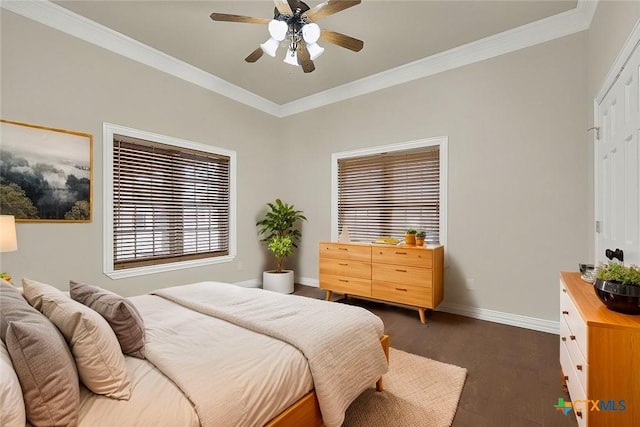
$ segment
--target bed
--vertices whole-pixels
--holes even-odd
[[[110,395],[100,388],[104,384],[84,379],[78,339],[67,325],[68,319],[62,323],[56,311],[93,310],[45,284],[27,281],[24,292],[26,301],[58,328],[68,344],[78,370],[79,382],[76,424],[82,426],[141,425],[166,426],[256,426],[341,425],[348,405],[365,389],[374,385],[381,389],[381,376],[387,371],[388,343],[381,320],[364,309],[296,296],[284,295],[217,282],[203,282],[163,289],[150,294],[125,299],[130,312],[139,316],[144,326],[144,356],[137,350],[126,354],[127,344],[120,340],[122,364],[127,380],[121,379],[119,388],[112,388]],[[14,313],[6,307],[6,296],[14,292],[2,284],[0,332],[5,353],[8,336],[17,326]],[[117,301],[121,308],[123,298],[99,288],[79,284]],[[3,418],[7,404],[5,394],[0,390]],[[29,396],[24,391],[26,413],[29,417]],[[10,419],[2,418],[1,425],[21,425],[7,423]],[[118,325],[109,323],[113,332],[118,332]],[[25,388],[21,377],[18,383]]]

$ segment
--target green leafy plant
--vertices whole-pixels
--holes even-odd
[[[268,249],[274,254],[277,260],[277,268],[276,272],[281,274],[284,260],[285,257],[292,255],[294,249],[292,237],[288,235],[283,236],[275,236],[271,238],[267,245]]]
[[[255,224],[259,227],[258,234],[262,236],[261,241],[267,243],[267,247],[273,252],[277,260],[277,272],[281,274],[284,258],[293,254],[294,248],[297,248],[297,242],[301,236],[300,230],[296,227],[299,222],[308,220],[301,211],[296,210],[294,206],[277,199],[274,203],[267,203],[268,209],[263,218]],[[284,251],[285,241],[280,238],[289,237],[291,247],[289,251]],[[274,248],[278,248],[279,253],[284,254],[279,256],[271,247],[272,244]]]
[[[410,228],[406,230],[406,234],[416,234],[418,230]]]
[[[424,239],[426,236],[426,232],[421,230],[416,233],[416,237],[419,238],[420,238]]]
[[[600,268],[596,274],[596,278],[601,280],[613,282],[618,282],[627,285],[631,285],[640,286],[640,269],[636,266],[627,266],[616,263],[609,263],[609,264]]]

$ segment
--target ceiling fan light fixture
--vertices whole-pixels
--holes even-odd
[[[320,27],[314,23],[307,23],[302,28],[302,34],[304,41],[308,44],[315,44],[319,40],[321,33]]]
[[[280,44],[280,42],[272,37],[264,43],[260,44],[260,46],[263,52],[268,55],[272,57],[276,57],[276,51]]]
[[[310,59],[313,60],[317,59],[324,51],[325,49],[317,44],[318,43],[313,43],[311,44],[307,44],[307,48],[310,56]]]
[[[285,57],[283,62],[284,62],[290,65],[299,66],[297,55],[297,51],[287,50]]]
[[[268,30],[271,37],[272,38],[278,41],[284,40],[287,34],[288,26],[286,22],[274,19],[269,22],[268,26]]]

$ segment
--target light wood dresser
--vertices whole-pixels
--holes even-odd
[[[580,427],[631,427],[640,425],[640,316],[626,315],[609,310],[596,296],[592,285],[580,279],[580,274],[576,272],[562,272],[560,279],[560,361],[563,373],[563,381],[568,389],[576,418]]]
[[[319,276],[320,288],[326,290],[326,299],[329,300],[332,292],[338,292],[346,295],[359,296],[417,307],[421,322],[426,324],[425,309],[434,309],[443,299],[444,248],[440,245],[421,247],[405,245],[386,245],[363,243],[347,243],[319,242]]]

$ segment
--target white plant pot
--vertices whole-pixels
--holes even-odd
[[[291,270],[283,270],[282,273],[278,273],[274,270],[263,272],[263,289],[276,292],[289,294],[294,292],[294,272]]]

